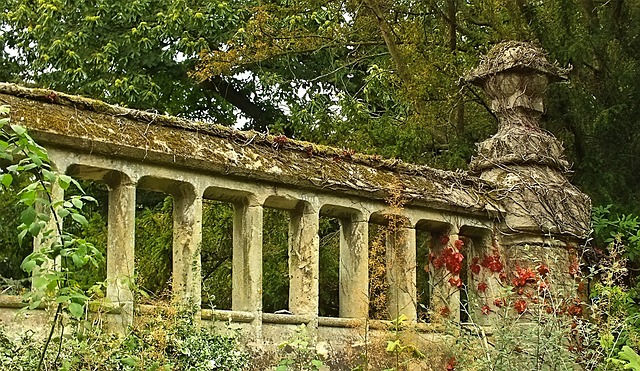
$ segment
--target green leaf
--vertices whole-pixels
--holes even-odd
[[[75,179],[70,177],[70,182],[74,184],[78,190],[82,193],[84,193],[84,191],[82,187],[79,182]]]
[[[71,297],[63,295],[62,296],[58,296],[55,301],[57,303],[65,303],[69,301]]]
[[[40,305],[41,301],[42,300],[35,300],[30,303],[28,307],[30,308],[28,309],[35,309]]]
[[[36,261],[28,257],[22,262],[21,267],[21,269],[28,273],[31,273],[37,264]]]
[[[64,208],[60,208],[57,212],[60,217],[63,218],[64,218],[70,214],[70,211],[68,209]]]
[[[37,214],[35,210],[32,206],[30,206],[24,210],[21,214],[21,222],[28,226],[29,226],[36,220]]]
[[[85,205],[84,204],[80,199],[80,198],[75,197],[71,199],[71,201],[74,207],[76,207],[78,209],[83,209],[81,208]]]
[[[69,176],[64,174],[60,174],[58,179],[58,183],[63,190],[67,190],[72,180],[73,179]]]
[[[388,352],[394,352],[400,345],[400,340],[397,340],[393,341],[387,341],[387,345],[386,350]]]
[[[8,188],[11,184],[13,180],[13,179],[12,175],[7,173],[8,174],[2,174],[0,177],[0,183],[6,188]]]
[[[79,320],[84,314],[84,306],[80,304],[73,302],[71,302],[68,307],[70,314]]]
[[[54,275],[49,275],[48,277],[49,281],[46,286],[47,289],[50,290],[54,290],[58,284],[58,277],[57,277]]]
[[[85,195],[80,198],[88,202],[92,202],[97,203],[97,201],[94,197]]]
[[[49,170],[43,168],[41,171],[45,180],[51,182],[55,181],[56,177],[56,174],[53,172]]]
[[[74,291],[71,296],[71,299],[75,301],[75,302],[84,303],[88,300],[90,299],[80,291]]]
[[[34,169],[38,167],[39,166],[34,163],[29,163],[25,165],[24,164],[23,169],[24,171],[28,171]]]
[[[26,228],[22,229],[21,228],[21,232],[18,235],[18,240],[21,244],[24,239],[27,233],[28,233],[28,229]]]
[[[18,135],[20,136],[24,135],[27,131],[27,129],[19,125],[10,125],[11,129]]]
[[[636,371],[640,371],[640,356],[630,347],[626,345],[622,347],[622,351],[618,352],[618,357],[629,362],[624,367],[624,369],[628,369]]]
[[[76,253],[75,253],[71,255],[71,257],[76,267],[80,268],[86,264],[87,262],[86,258],[83,257]]]
[[[29,154],[28,152],[28,156],[32,161],[35,165],[39,167],[43,165],[42,159],[35,153],[34,152],[30,152]]]
[[[84,227],[88,226],[88,222],[86,218],[81,214],[76,213],[72,213],[71,215],[73,219]]]
[[[44,275],[35,275],[33,278],[32,283],[33,281],[33,285],[36,289],[40,289],[47,285],[49,282],[48,278]]]
[[[37,197],[37,192],[34,190],[24,188],[20,193],[20,202],[26,204],[24,205],[30,206],[34,203]]]
[[[29,232],[32,236],[36,237],[40,232],[45,225],[46,223],[41,221],[37,221],[33,223],[32,223],[29,228]]]

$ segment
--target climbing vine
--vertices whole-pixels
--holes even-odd
[[[12,124],[8,116],[9,106],[0,106],[0,154],[0,158],[11,165],[0,167],[0,186],[7,191],[17,178],[27,175],[29,181],[18,193],[18,203],[24,208],[21,213],[18,238],[21,242],[30,237],[35,238],[37,248],[23,260],[21,268],[32,275],[32,290],[25,293],[23,297],[28,309],[35,309],[39,307],[55,307],[55,313],[49,334],[41,354],[38,369],[41,369],[50,342],[56,329],[60,328],[60,340],[64,331],[63,318],[68,316],[73,319],[79,320],[85,317],[92,293],[100,291],[93,288],[85,289],[77,283],[75,272],[90,264],[96,266],[103,260],[102,254],[92,244],[65,231],[63,227],[65,219],[84,227],[89,223],[81,211],[86,202],[96,202],[91,196],[78,195],[65,199],[56,199],[53,190],[56,186],[65,191],[72,183],[80,190],[80,184],[68,175],[57,173],[53,167],[46,150],[34,141],[23,126]]]

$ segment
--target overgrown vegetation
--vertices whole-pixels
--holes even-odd
[[[638,346],[640,291],[640,229],[636,215],[640,210],[638,180],[640,161],[636,120],[640,106],[640,46],[640,5],[631,1],[496,1],[468,2],[448,0],[424,2],[354,1],[180,1],[39,1],[7,0],[0,21],[0,79],[77,93],[123,105],[234,125],[239,113],[247,127],[318,142],[448,168],[464,168],[473,152],[473,143],[488,137],[496,123],[476,90],[455,83],[494,44],[506,39],[535,40],[563,65],[573,64],[572,83],[551,87],[546,128],[565,141],[576,170],[573,179],[598,205],[613,204],[594,208],[595,239],[585,250],[588,295],[580,306],[589,322],[574,315],[551,313],[528,302],[526,306],[507,289],[501,309],[506,319],[490,341],[480,333],[458,340],[468,358],[451,359],[446,367],[523,367],[534,358],[561,364],[576,361],[591,369],[633,368]],[[12,127],[2,120],[0,185],[0,246],[11,246],[0,251],[0,293],[21,294],[30,287],[29,272],[36,272],[33,285],[40,290],[27,293],[32,307],[53,303],[64,318],[86,324],[88,300],[103,297],[103,290],[106,213],[80,190],[94,187],[51,172],[44,153],[19,126]],[[169,296],[171,271],[171,198],[155,199],[141,196],[137,212],[137,284],[152,300]],[[232,220],[229,205],[217,204],[205,210],[204,221],[217,221],[203,236],[203,303],[211,307],[230,309],[231,239]],[[266,214],[264,263],[269,312],[287,307],[286,236],[271,232],[284,225],[283,217]],[[321,315],[338,313],[335,221],[324,226],[329,246],[321,257]],[[374,316],[386,318],[383,239],[372,253],[375,301]],[[86,334],[81,337],[62,336],[61,354],[94,352],[84,346],[104,342],[103,335]],[[4,353],[30,362],[39,359],[38,343],[12,344],[3,339]],[[522,332],[514,338],[513,312],[535,318],[545,333]],[[444,308],[431,308],[429,287],[420,287],[421,319],[443,317]],[[40,196],[54,182],[67,189],[72,197],[61,204]],[[143,348],[126,348],[112,367],[152,367],[126,358]],[[44,238],[52,244],[32,254],[31,237],[50,227],[56,227]],[[439,235],[423,239],[418,259],[424,267]],[[65,220],[60,231],[47,208],[60,209]],[[63,358],[49,351],[42,360],[56,362]],[[431,274],[418,266],[422,283]],[[552,347],[543,346],[540,339],[556,339]],[[173,350],[162,351],[162,357],[175,357]],[[451,276],[456,287],[465,280]],[[443,258],[458,259],[457,251]]]
[[[161,307],[155,313],[141,318],[123,336],[101,332],[103,313],[89,311],[100,307],[89,305],[92,300],[104,296],[102,284],[96,280],[104,271],[100,261],[104,250],[104,210],[86,204],[95,200],[83,194],[82,186],[70,177],[52,172],[46,151],[33,142],[24,128],[3,118],[0,122],[2,155],[7,164],[0,175],[4,198],[16,194],[22,224],[17,226],[18,238],[35,237],[39,248],[24,259],[22,268],[34,274],[33,290],[23,294],[30,307],[49,306],[56,309],[49,336],[42,340],[28,332],[18,339],[10,339],[0,331],[0,358],[3,369],[14,370],[39,368],[72,370],[95,369],[159,370],[242,369],[249,367],[249,355],[239,347],[234,336],[225,336],[194,323],[192,310]],[[463,269],[477,274],[483,269],[492,272],[504,284],[502,293],[491,306],[483,305],[480,312],[498,319],[490,336],[474,323],[473,309],[484,303],[469,302],[465,307],[471,326],[450,328],[456,339],[453,349],[461,350],[446,359],[444,367],[451,369],[531,369],[572,369],[576,364],[591,370],[612,370],[639,367],[637,350],[640,345],[640,318],[637,273],[628,269],[639,262],[640,226],[636,217],[627,215],[613,216],[609,207],[594,210],[594,240],[584,249],[587,263],[585,274],[590,283],[588,297],[579,299],[552,296],[547,288],[555,284],[552,270],[544,264],[533,267],[517,267],[516,272],[505,272],[502,258],[495,253],[468,262],[463,254],[470,252],[469,239],[440,238],[441,251],[428,257],[433,271],[446,270],[444,277],[453,289],[470,290],[469,276],[463,278]],[[387,224],[371,235],[372,295],[378,298],[372,302],[371,317],[388,319],[388,289],[385,250],[387,235],[397,233],[404,224],[395,215],[401,214],[402,200],[391,200]],[[286,259],[277,254],[286,253],[286,211],[271,210],[265,214],[265,249],[266,253],[265,270],[272,271],[273,290],[270,295],[286,304],[287,295],[277,292],[279,285],[288,283]],[[406,316],[391,319],[391,329],[386,347],[392,369],[406,369],[421,364],[428,351],[420,349],[421,334],[414,334],[414,344],[407,335]],[[295,337],[282,344],[278,369],[320,369],[323,365],[322,358],[306,336],[304,328],[300,328]],[[143,224],[155,221],[164,223],[142,229],[155,232],[159,242],[150,237],[149,253],[159,246],[171,245],[171,197],[158,197],[153,208],[141,206],[138,218]],[[220,220],[219,228],[208,231],[221,251],[211,250],[212,256],[228,256],[231,209],[228,204],[211,203],[204,217]],[[141,276],[137,282],[146,284],[144,291],[154,293],[148,287],[161,287],[169,280],[161,278],[155,284]],[[55,185],[69,191],[67,200],[56,200],[51,190]],[[327,219],[323,224],[321,235],[335,232],[335,220]],[[214,285],[207,293],[213,299],[229,288]],[[146,267],[142,263],[142,272],[163,272],[158,266]],[[335,311],[328,296],[325,312]],[[324,264],[337,272],[334,260]],[[434,317],[446,320],[447,314],[439,313]],[[429,316],[440,309],[431,305]],[[22,182],[22,190],[11,188]],[[369,370],[365,354],[363,368]],[[523,319],[537,326],[523,325]],[[100,247],[95,247],[87,240],[93,240]]]
[[[278,346],[280,352],[279,357],[281,358],[275,371],[302,370],[318,371],[322,370],[324,365],[321,359],[323,357],[317,351],[315,347],[309,340],[306,325],[302,325],[296,329],[295,334],[289,339]]]
[[[136,323],[124,336],[102,332],[99,326],[87,325],[56,340],[55,352],[48,352],[44,362],[44,369],[53,370],[94,370],[98,371],[129,370],[246,370],[249,365],[249,355],[240,348],[235,337],[219,335],[217,330],[194,324],[192,312],[184,309],[178,310],[166,307],[158,310],[155,314],[144,317],[141,322]],[[10,339],[0,330],[0,369],[8,371],[33,370],[37,368],[44,342],[29,331],[17,340]]]
[[[19,204],[21,209],[18,241],[22,241],[28,236],[35,239],[36,247],[22,262],[20,266],[25,272],[32,274],[32,289],[23,295],[29,309],[34,309],[42,305],[55,307],[55,313],[48,336],[37,362],[37,369],[42,369],[49,345],[56,330],[60,325],[60,336],[64,334],[63,317],[67,314],[76,320],[85,316],[86,306],[93,295],[100,291],[98,287],[87,288],[82,286],[74,272],[89,264],[96,266],[103,258],[99,250],[85,240],[77,237],[64,229],[65,219],[87,227],[88,222],[82,211],[84,204],[96,200],[89,196],[72,196],[67,199],[56,199],[54,188],[65,190],[72,184],[79,188],[78,182],[66,175],[56,173],[52,168],[46,150],[34,142],[23,126],[11,124],[8,117],[0,117],[0,159],[10,163],[0,171],[0,184],[5,191],[13,184],[14,179],[27,178],[23,187],[17,194]],[[7,116],[10,107],[0,105],[0,115]]]
[[[99,248],[70,232],[76,231],[105,244],[104,223],[100,223],[100,213],[95,209],[90,220],[99,220],[91,224],[82,210],[86,202],[95,202],[94,197],[86,196],[77,180],[52,170],[46,150],[35,143],[24,127],[10,123],[8,117],[0,117],[0,157],[7,165],[0,168],[0,182],[3,196],[18,196],[13,201],[20,207],[20,223],[10,235],[17,235],[20,242],[29,236],[37,242],[37,248],[25,257],[20,266],[26,273],[32,274],[32,289],[22,294],[28,310],[40,307],[53,308],[54,314],[48,334],[44,339],[36,337],[35,332],[27,332],[17,340],[9,339],[0,328],[0,365],[3,370],[59,369],[64,370],[111,370],[116,369],[139,370],[194,370],[211,369],[244,370],[248,364],[248,354],[240,350],[234,336],[223,336],[193,322],[194,313],[186,308],[167,308],[153,316],[146,316],[123,336],[103,332],[100,306],[91,305],[92,310],[98,309],[97,313],[89,313],[92,300],[104,297],[103,282],[95,282],[105,270],[100,268],[104,257]],[[65,199],[56,199],[55,187],[71,191]],[[21,189],[15,192],[13,180],[22,180]],[[8,107],[0,105],[0,116],[9,113]],[[69,189],[73,183],[76,191]],[[91,225],[103,228],[91,229]]]

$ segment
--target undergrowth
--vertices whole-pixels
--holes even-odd
[[[77,330],[66,335],[61,339],[55,338],[55,351],[48,352],[43,365],[43,369],[72,371],[89,370],[99,371],[122,370],[244,370],[249,367],[249,355],[239,345],[235,335],[221,335],[217,331],[205,326],[194,324],[192,311],[170,309],[166,308],[148,316],[143,317],[124,335],[103,332],[96,326],[79,326]],[[13,340],[0,330],[0,370],[5,371],[33,370],[37,367],[44,341],[35,337],[34,332],[27,332]]]

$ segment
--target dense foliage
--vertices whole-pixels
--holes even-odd
[[[572,64],[571,83],[551,88],[546,127],[566,142],[575,171],[574,179],[599,205],[611,203],[616,211],[638,212],[637,166],[638,139],[634,129],[640,101],[638,82],[640,6],[634,2],[492,0],[480,2],[442,0],[422,2],[377,0],[347,1],[260,1],[244,0],[199,2],[191,0],[79,1],[66,0],[44,1],[3,0],[8,11],[0,15],[0,79],[23,82],[103,99],[109,102],[185,116],[285,133],[289,136],[450,168],[465,166],[473,152],[473,143],[488,137],[496,125],[478,91],[457,82],[493,44],[508,39],[536,41],[563,65]]]
[[[50,352],[45,361],[45,367],[49,370],[109,370],[245,370],[248,366],[249,358],[247,353],[239,349],[236,339],[232,336],[224,336],[208,328],[194,325],[189,311],[179,312],[169,310],[168,312],[159,312],[147,318],[146,322],[138,324],[123,336],[119,335],[103,333],[94,328],[87,331],[60,339],[61,343],[55,345],[57,352]],[[8,338],[0,329],[0,370],[7,371],[36,370],[43,344],[33,333],[26,333],[20,338],[16,340]]]

